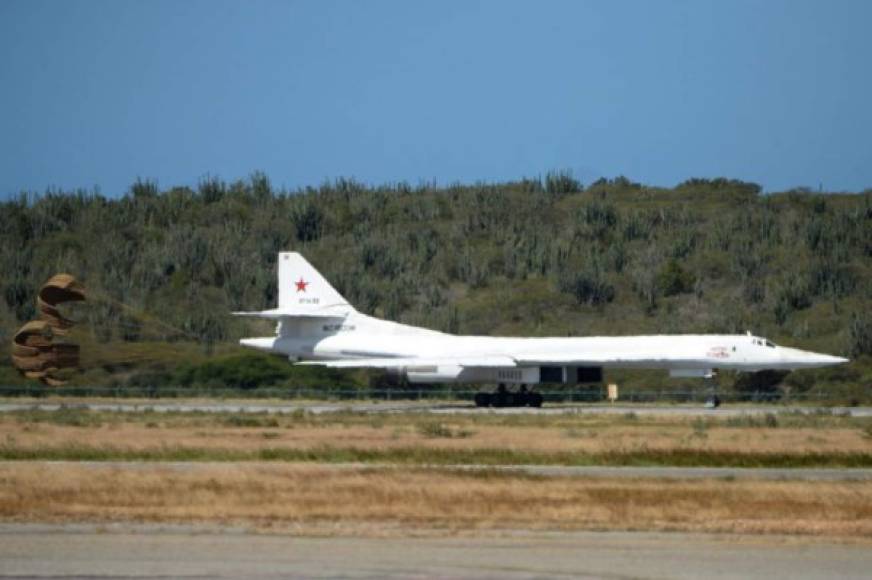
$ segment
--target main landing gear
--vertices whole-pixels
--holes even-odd
[[[522,385],[517,392],[511,392],[507,390],[506,385],[500,383],[495,393],[481,392],[477,393],[474,398],[475,405],[478,407],[541,407],[543,400],[543,396],[539,393],[527,390],[526,385]]]

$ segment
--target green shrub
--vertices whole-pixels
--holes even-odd
[[[615,296],[615,288],[607,282],[601,272],[597,269],[587,269],[579,272],[563,271],[559,277],[559,287],[561,291],[571,294],[578,304],[599,305],[612,301]]]
[[[290,377],[290,364],[276,357],[271,357],[255,354],[242,354],[208,361],[198,365],[189,365],[181,367],[177,372],[178,381],[183,385],[208,385],[247,389],[251,389],[261,386],[270,386]]]
[[[571,171],[564,170],[555,172],[547,172],[545,180],[545,189],[547,193],[554,195],[560,195],[581,192],[583,188],[582,184],[574,178]]]
[[[862,355],[872,355],[872,316],[867,312],[862,313],[854,313],[851,317],[849,328],[849,352],[851,357],[858,357]]]
[[[664,296],[670,296],[679,294],[692,292],[696,280],[694,275],[686,270],[679,264],[677,260],[672,259],[668,261],[658,274],[657,279],[658,288]]]
[[[776,321],[779,325],[783,325],[792,313],[805,309],[811,306],[812,302],[812,293],[806,280],[798,275],[793,275],[784,282],[779,289],[776,299],[774,312]]]

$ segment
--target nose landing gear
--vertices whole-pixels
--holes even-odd
[[[716,409],[721,405],[721,401],[717,393],[717,382],[714,376],[704,378],[709,393],[704,406],[708,409]]]
[[[513,393],[508,390],[505,384],[500,383],[495,393],[480,392],[475,395],[474,400],[476,407],[493,407],[497,408],[514,407],[541,407],[544,399],[540,393],[533,391],[528,391],[526,385],[521,385],[518,391]]]

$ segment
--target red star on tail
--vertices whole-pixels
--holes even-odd
[[[296,291],[299,292],[306,292],[306,288],[309,284],[309,282],[303,281],[305,280],[301,277],[299,281],[295,282],[296,286]]]

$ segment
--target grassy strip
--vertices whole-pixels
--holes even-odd
[[[497,449],[474,449],[464,450],[411,447],[388,449],[361,449],[332,447],[328,446],[310,449],[264,448],[254,451],[184,447],[165,447],[154,449],[133,449],[118,447],[99,447],[76,445],[49,447],[23,448],[7,445],[0,447],[0,460],[129,461],[256,461],[342,463],[346,462],[415,465],[494,465],[643,466],[780,468],[830,467],[835,468],[872,468],[872,453],[751,453],[714,451],[694,449],[650,450],[641,449],[590,453],[544,452]]]
[[[58,522],[201,522],[306,533],[403,534],[425,530],[452,534],[459,530],[510,529],[678,530],[716,532],[812,534],[872,538],[872,488],[864,482],[833,482],[730,480],[719,479],[672,481],[666,486],[659,480],[541,477],[490,470],[470,472],[448,469],[325,469],[324,464],[199,464],[194,469],[168,470],[159,463],[99,470],[78,463],[0,463],[0,521]]]

